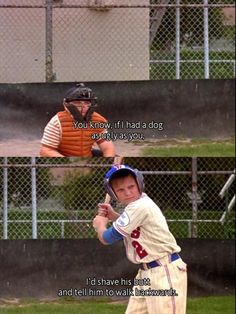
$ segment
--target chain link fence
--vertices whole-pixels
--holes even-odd
[[[0,44],[0,83],[7,83],[84,81],[149,80],[166,79],[202,79],[235,78],[235,3],[231,0],[175,0],[46,0],[0,0],[1,37]]]
[[[103,184],[103,177],[113,163],[113,159],[107,158],[94,158],[90,159],[72,158],[36,158],[10,157],[8,158],[0,158],[0,181],[1,191],[0,198],[1,202],[0,221],[0,238],[7,239],[21,239],[36,238],[40,239],[57,238],[87,238],[96,237],[91,222],[97,211],[97,204],[104,201],[105,195]],[[133,167],[137,167],[144,175],[146,193],[156,202],[166,216],[170,229],[177,238],[235,238],[235,211],[229,205],[233,197],[234,190],[232,185],[223,198],[219,196],[221,190],[234,171],[234,158],[137,158],[127,157],[123,162]],[[112,202],[113,206],[119,211],[123,210],[120,204]]]

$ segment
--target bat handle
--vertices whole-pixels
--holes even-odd
[[[99,212],[98,216],[104,217],[108,216],[107,215],[100,213]]]
[[[121,164],[123,160],[123,157],[121,156],[116,156],[114,159],[114,163],[112,164]],[[111,200],[111,198],[109,194],[107,193],[105,197],[104,203],[110,204]],[[101,214],[97,214],[100,216],[107,217],[107,215]]]
[[[106,194],[105,198],[104,203],[109,204],[111,200],[111,198],[109,194]],[[99,213],[97,214],[100,216],[107,217],[107,214]]]
[[[111,200],[111,198],[109,194],[106,194],[104,202],[105,203],[109,204]]]

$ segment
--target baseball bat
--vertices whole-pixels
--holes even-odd
[[[115,158],[114,156],[113,166],[114,164],[118,164],[120,165],[123,161],[123,157],[121,156],[117,156]],[[107,192],[105,198],[104,203],[105,203],[109,204],[111,200],[111,198],[109,194]],[[102,214],[101,216],[103,216]]]
[[[115,158],[114,156],[114,160],[113,164],[118,164],[120,165],[122,163],[123,159],[123,157],[121,156],[116,156]],[[108,203],[109,204],[111,200],[111,198],[109,194],[107,193],[105,197],[104,203]]]

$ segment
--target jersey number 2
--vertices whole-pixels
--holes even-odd
[[[141,259],[148,255],[146,251],[143,248],[138,241],[134,240],[132,242],[133,247],[135,248],[136,252]],[[140,227],[136,228],[138,229],[133,230],[131,234],[131,238],[138,239],[140,235]]]

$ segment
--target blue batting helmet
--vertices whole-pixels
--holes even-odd
[[[142,173],[137,169],[134,169],[130,167],[127,165],[122,165],[116,164],[112,166],[106,174],[104,180],[104,185],[107,192],[113,199],[117,200],[117,198],[113,190],[111,185],[111,181],[115,174],[124,172],[124,174],[127,173],[127,175],[130,174],[136,179],[140,193],[142,193],[144,189],[144,181]]]

